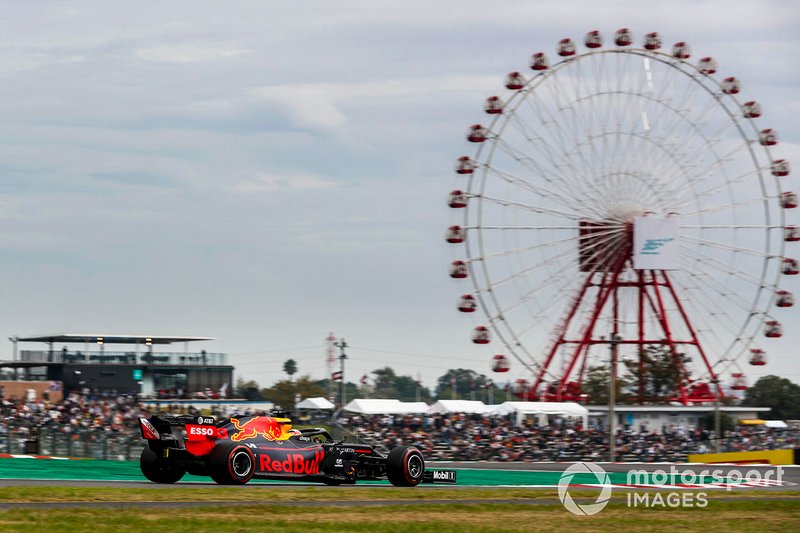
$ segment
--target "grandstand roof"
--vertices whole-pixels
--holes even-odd
[[[213,338],[203,337],[171,336],[120,335],[59,333],[59,334],[40,335],[23,337],[13,337],[11,340],[15,342],[34,342],[57,343],[96,343],[101,342],[104,344],[127,344],[164,345],[178,342],[201,341],[215,340]]]

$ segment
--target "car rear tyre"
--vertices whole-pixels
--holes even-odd
[[[386,467],[387,477],[393,486],[412,487],[417,485],[422,481],[425,468],[424,459],[420,451],[416,447],[410,446],[400,446],[391,450],[387,458]]]
[[[232,444],[216,446],[211,453],[208,460],[208,470],[211,477],[216,483],[226,485],[237,485],[247,483],[253,476],[255,469],[255,458],[253,453],[248,446]]]
[[[154,451],[149,448],[144,448],[140,458],[140,467],[143,474],[147,479],[153,482],[163,484],[172,484],[178,482],[185,475],[186,470],[180,466],[161,459]]]

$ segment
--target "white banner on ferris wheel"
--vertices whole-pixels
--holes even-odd
[[[634,249],[633,258],[634,268],[641,270],[677,270],[680,266],[678,243],[678,218],[672,218],[647,216],[649,217],[634,217],[633,242]]]

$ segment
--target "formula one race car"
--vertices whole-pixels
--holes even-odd
[[[395,486],[415,486],[422,482],[437,483],[456,483],[456,472],[451,470],[426,470],[423,456],[417,448],[410,446],[395,447],[386,456],[368,445],[335,441],[327,430],[320,428],[294,430],[290,419],[268,416],[245,416],[228,418],[218,421],[212,417],[187,415],[156,415],[139,419],[142,436],[148,442],[140,457],[141,471],[148,480],[158,483],[176,483],[186,474],[209,476],[218,484],[234,485],[247,483],[253,477],[271,479],[321,482],[329,485],[352,484],[359,480],[374,480],[387,479]]]

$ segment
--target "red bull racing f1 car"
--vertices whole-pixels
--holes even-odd
[[[395,486],[415,486],[422,482],[437,483],[456,483],[456,472],[451,470],[426,470],[423,456],[417,448],[410,446],[396,447],[387,454],[382,454],[371,446],[334,440],[328,431],[322,428],[292,429],[291,419],[268,416],[243,416],[217,420],[212,417],[188,415],[155,415],[139,419],[142,436],[148,442],[140,457],[141,472],[148,480],[158,483],[176,483],[186,474],[209,476],[218,484],[234,485],[246,483],[253,478],[320,482],[331,485],[351,484],[359,480],[376,480],[387,479]]]

